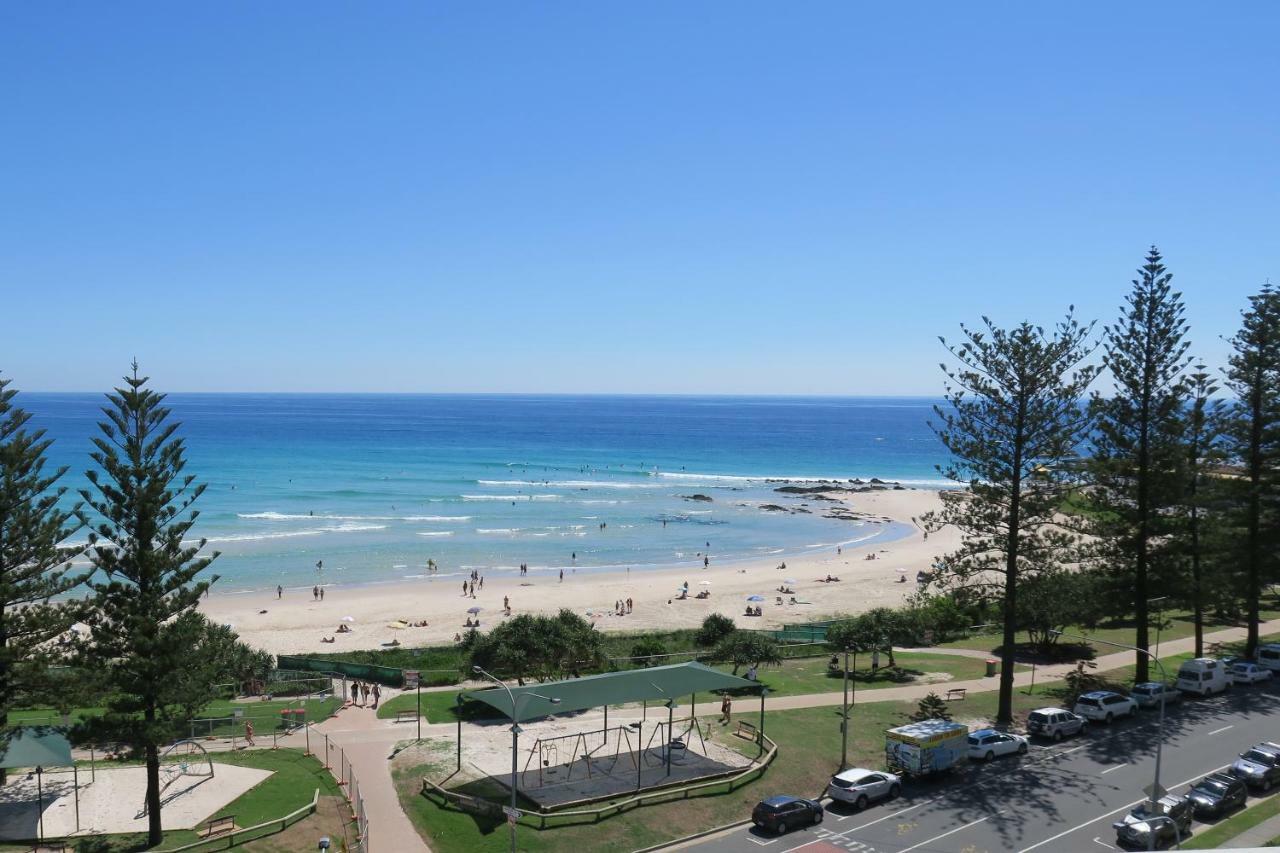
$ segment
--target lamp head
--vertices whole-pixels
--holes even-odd
[[[561,699],[558,697],[550,697],[548,701],[553,705],[557,705],[561,703]]]
[[[324,836],[319,839],[318,844],[318,850],[323,851],[330,849],[331,842],[329,836]]]
[[[473,665],[471,669],[472,669],[473,674],[480,674],[482,670],[480,666]]]

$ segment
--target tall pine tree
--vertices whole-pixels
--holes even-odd
[[[1226,372],[1226,384],[1235,396],[1226,421],[1226,446],[1240,470],[1233,489],[1237,505],[1236,526],[1241,529],[1237,564],[1240,570],[1239,587],[1246,606],[1247,633],[1246,656],[1254,655],[1258,646],[1260,598],[1263,585],[1275,581],[1280,573],[1280,477],[1280,293],[1268,284],[1250,299],[1250,307],[1243,312],[1242,328],[1229,340],[1233,350]]]
[[[1205,514],[1212,505],[1214,496],[1212,468],[1218,457],[1220,420],[1218,416],[1220,406],[1215,397],[1218,387],[1203,364],[1198,364],[1188,378],[1187,386],[1190,400],[1184,437],[1184,493],[1181,516],[1183,527],[1181,541],[1189,573],[1186,584],[1187,598],[1192,610],[1196,658],[1204,655],[1204,627],[1210,562],[1206,547]]]
[[[1171,280],[1158,250],[1152,246],[1115,325],[1106,326],[1104,337],[1105,363],[1115,388],[1106,396],[1096,392],[1091,402],[1096,428],[1090,465],[1092,487],[1088,492],[1093,511],[1089,517],[1101,568],[1113,575],[1113,601],[1124,614],[1135,614],[1137,648],[1149,649],[1149,601],[1154,591],[1177,579],[1181,562],[1176,543],[1176,510],[1184,494],[1184,408],[1188,394],[1183,376],[1190,362],[1186,354],[1189,344],[1181,294],[1172,291]],[[1136,654],[1136,679],[1140,682],[1149,680],[1149,657],[1141,651]]]
[[[947,406],[934,407],[939,423],[932,425],[953,460],[939,471],[968,489],[943,492],[943,508],[925,517],[927,529],[955,526],[964,535],[961,549],[943,558],[941,582],[975,590],[999,602],[1004,628],[997,720],[1012,723],[1012,699],[1019,585],[1023,576],[1076,562],[1076,537],[1056,526],[1055,517],[1074,476],[1065,465],[1090,430],[1084,397],[1098,369],[1082,364],[1091,352],[1091,326],[1081,326],[1071,313],[1051,333],[1025,322],[1006,331],[984,318],[985,331],[962,328],[965,340],[953,346],[942,340],[960,366],[951,370],[944,364]]]
[[[7,727],[8,714],[17,698],[37,691],[51,655],[50,641],[66,631],[77,618],[74,603],[60,604],[50,601],[72,589],[84,579],[71,573],[70,560],[82,550],[62,544],[80,528],[73,510],[60,506],[66,489],[57,485],[67,469],[46,470],[46,452],[52,443],[42,430],[28,429],[30,414],[14,404],[16,393],[7,379],[0,378],[0,731]]]
[[[189,508],[205,488],[185,473],[184,449],[162,395],[148,389],[135,364],[124,385],[109,395],[91,457],[97,468],[86,473],[92,487],[81,492],[86,503],[101,517],[90,536],[92,561],[102,575],[88,582],[93,594],[91,662],[103,669],[111,690],[105,715],[89,723],[94,732],[128,744],[145,757],[147,784],[148,844],[154,846],[162,841],[158,749],[175,737],[182,723],[215,697],[211,682],[189,674],[201,671],[199,650],[206,626],[195,610],[200,597],[215,579],[196,580],[216,555],[197,557],[205,542],[191,545],[185,540],[199,513]]]

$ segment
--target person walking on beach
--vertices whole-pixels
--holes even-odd
[[[465,598],[468,594],[468,585],[467,581],[462,581],[462,594]]]
[[[704,569],[708,567],[709,567],[709,556],[704,556]]]
[[[483,576],[480,576],[479,581],[479,588],[483,590],[484,580]]]
[[[282,585],[278,585],[277,588],[277,594],[278,600],[282,598],[282,594],[283,590]]]
[[[318,601],[319,595],[319,590],[318,586],[313,586],[313,601]]]
[[[373,703],[372,708],[377,710],[380,699],[380,687],[376,682],[372,689]]]
[[[564,578],[563,570],[562,568],[559,572],[559,582],[563,583],[563,576]]]
[[[351,687],[351,702],[353,705],[357,703],[359,691],[358,682],[353,680]]]

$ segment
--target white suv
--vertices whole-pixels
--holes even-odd
[[[1073,709],[1075,713],[1093,721],[1102,721],[1109,724],[1115,719],[1133,715],[1137,709],[1137,703],[1131,698],[1109,691],[1096,691],[1080,695]]]
[[[1043,708],[1031,712],[1028,717],[1027,726],[1029,734],[1049,738],[1055,741],[1060,741],[1063,737],[1082,733],[1086,730],[1087,720],[1078,714],[1059,708]]]

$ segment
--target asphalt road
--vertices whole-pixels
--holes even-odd
[[[963,853],[1097,851],[1117,848],[1111,824],[1145,796],[1143,791],[1153,780],[1157,713],[1153,711],[1111,725],[1092,724],[1088,734],[1053,745],[1035,744],[1027,756],[1001,758],[990,764],[972,764],[937,782],[906,784],[901,798],[860,811],[829,802],[823,824],[778,837],[745,827],[696,842],[685,848],[714,853],[767,853],[845,851],[861,853]],[[1189,699],[1168,708],[1161,769],[1162,787],[1183,794],[1191,782],[1232,762],[1238,753],[1264,739],[1280,742],[1280,685],[1238,687],[1211,699]],[[776,791],[811,797],[825,781],[815,777],[813,791]],[[1192,833],[1205,827],[1197,821]]]

